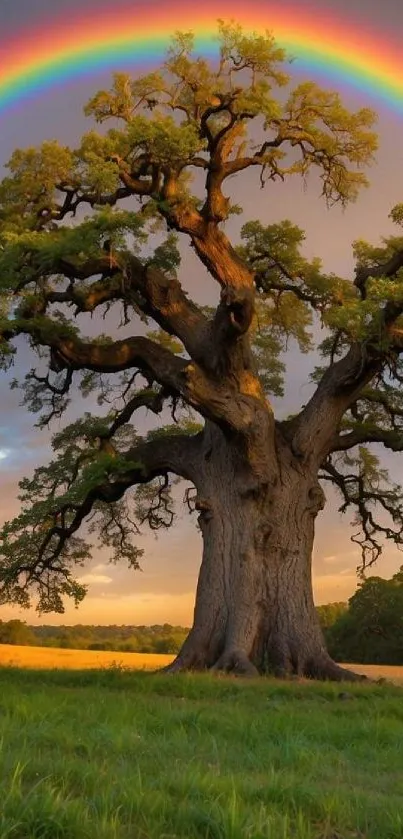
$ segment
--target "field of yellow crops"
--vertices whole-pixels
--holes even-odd
[[[403,666],[356,664],[358,665],[347,664],[346,667],[353,670],[358,673],[363,674],[372,679],[378,679],[383,678],[400,685],[403,685]]]
[[[38,669],[73,669],[77,670],[107,668],[115,666],[128,668],[136,670],[156,670],[170,663],[174,658],[170,655],[111,652],[107,651],[77,650],[7,645],[0,644],[0,666],[7,666],[24,667]],[[374,665],[346,665],[350,668],[371,678],[385,678],[398,684],[403,684],[403,667],[382,666]]]
[[[0,644],[0,666],[6,666],[25,667],[37,669],[43,668],[72,669],[80,670],[106,668],[116,666],[121,666],[138,670],[146,669],[154,670],[164,666],[172,661],[173,655],[168,655],[112,652],[106,651],[78,650],[8,645]]]

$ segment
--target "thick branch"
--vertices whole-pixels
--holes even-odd
[[[252,373],[246,370],[238,370],[240,381],[220,381],[215,374],[209,374],[192,361],[177,357],[159,344],[142,336],[128,338],[124,340],[101,344],[84,342],[79,338],[50,332],[48,322],[29,320],[12,326],[3,336],[7,341],[19,334],[27,334],[40,345],[49,347],[51,351],[51,369],[59,373],[64,368],[76,370],[85,369],[108,374],[137,368],[149,382],[156,381],[172,394],[181,396],[187,404],[196,409],[201,415],[228,430],[236,431],[248,438],[255,424],[257,410],[263,415],[260,425],[268,423],[273,429],[272,413],[261,392]]]
[[[67,183],[59,182],[55,187],[58,192],[65,196],[63,202],[52,209],[42,208],[37,222],[40,228],[50,220],[62,221],[69,214],[75,216],[81,204],[87,204],[92,207],[97,206],[114,206],[121,200],[132,195],[142,197],[151,196],[158,188],[159,174],[157,167],[151,167],[151,175],[143,177],[149,173],[150,165],[146,155],[140,155],[136,161],[136,167],[130,171],[125,167],[124,162],[118,155],[112,155],[109,159],[116,164],[119,170],[119,175],[123,185],[119,187],[113,192],[104,194],[74,187]]]
[[[374,266],[357,266],[354,284],[360,290],[362,298],[366,299],[366,284],[369,279],[374,279],[384,277],[388,278],[394,276],[399,269],[403,267],[403,250],[397,250],[388,261],[382,264]]]
[[[117,155],[112,155],[111,160],[116,163],[119,169],[119,176],[124,186],[128,189],[130,193],[142,197],[151,195],[158,190],[160,175],[160,171],[158,165],[152,165],[149,155],[141,155],[135,160],[136,168],[129,171],[123,159]],[[151,177],[143,177],[148,175],[151,171]]]
[[[392,352],[400,353],[403,349],[400,332],[394,325],[403,313],[403,305],[391,301],[386,304],[382,312],[382,322],[376,321],[373,328],[376,332],[376,338],[371,329],[371,324],[368,328],[368,339],[362,344],[353,344],[344,358],[340,361],[331,365],[324,375],[316,391],[305,408],[294,423],[297,432],[293,442],[295,447],[301,454],[306,452],[307,444],[312,449],[312,442],[315,441],[313,448],[320,454],[320,458],[332,450],[333,442],[341,419],[346,410],[356,402],[364,388],[381,369]],[[392,277],[403,265],[403,251],[397,251],[392,258],[382,265],[358,269],[354,283],[360,288],[363,299],[366,295],[366,282],[371,277]],[[383,336],[389,339],[384,347],[379,339]]]
[[[368,427],[355,429],[348,433],[336,435],[331,445],[331,452],[342,451],[346,451],[356,446],[368,443],[381,443],[387,448],[392,451],[399,452],[403,451],[403,431],[386,430],[375,426],[371,427],[367,426]]]
[[[114,191],[110,193],[101,194],[74,188],[68,187],[62,184],[56,184],[56,191],[66,194],[63,203],[51,208],[42,208],[38,217],[38,228],[40,229],[45,226],[50,221],[61,221],[69,215],[75,216],[80,205],[87,204],[92,207],[99,206],[114,206],[121,200],[127,198],[132,194],[131,190],[126,187],[119,187]]]
[[[223,180],[248,168],[255,166],[259,166],[264,167],[269,162],[267,155],[270,149],[278,148],[288,139],[279,135],[271,141],[265,141],[257,152],[252,155],[244,157],[238,157],[232,160],[227,161],[223,169]]]
[[[182,166],[175,167],[165,166],[163,172],[163,179],[161,187],[161,202],[159,206],[159,210],[162,216],[166,219],[168,226],[180,232],[186,233],[192,237],[202,235],[203,231],[203,221],[202,217],[195,207],[192,201],[189,201],[182,191],[180,181],[180,175],[182,170],[187,167],[186,161]]]
[[[35,557],[23,567],[16,569],[18,577],[23,573],[27,578],[27,584],[34,578],[38,583],[41,576],[51,571],[60,572],[58,561],[66,545],[92,511],[96,502],[112,503],[120,500],[129,488],[139,484],[148,483],[158,476],[165,476],[171,472],[193,482],[200,470],[199,455],[200,446],[199,435],[173,434],[141,443],[120,456],[119,466],[123,459],[129,468],[111,474],[109,479],[90,489],[84,500],[76,504],[70,501],[64,502],[61,498],[60,507],[56,505],[52,514],[53,524],[46,532],[40,544],[36,546]],[[63,524],[68,517],[70,524]]]
[[[321,480],[330,481],[339,491],[344,501],[338,511],[344,513],[350,507],[356,507],[356,517],[353,523],[359,530],[352,535],[351,540],[360,546],[362,554],[362,570],[374,563],[382,553],[382,544],[380,539],[385,538],[391,540],[399,547],[403,542],[402,496],[400,487],[382,488],[377,480],[374,485],[359,468],[358,473],[345,473],[338,468],[332,459],[328,458],[323,465],[319,476]],[[375,521],[373,507],[380,507],[382,515],[382,520]],[[389,520],[393,527],[384,522],[385,513]]]
[[[26,330],[44,344],[51,348],[53,365],[60,368],[69,367],[76,370],[85,369],[103,373],[114,373],[137,367],[145,378],[159,383],[180,393],[185,389],[185,378],[184,374],[187,364],[185,360],[176,357],[168,350],[151,340],[142,336],[134,337],[106,344],[87,343],[77,338],[63,338],[56,336],[46,337],[46,333],[42,334],[35,329]]]
[[[208,358],[208,321],[197,305],[188,298],[178,280],[168,278],[158,267],[144,265],[137,256],[117,253],[79,263],[64,259],[58,259],[52,267],[52,272],[61,273],[72,281],[64,291],[51,290],[43,292],[43,310],[46,310],[46,304],[62,303],[73,304],[78,312],[92,312],[99,306],[119,299],[124,303],[132,303],[146,315],[151,317],[165,331],[181,340],[189,354],[197,361]],[[82,281],[101,274],[101,279],[96,280],[87,286],[77,286],[74,282],[75,278]],[[30,313],[29,307],[36,306],[36,300],[27,303],[22,316],[28,317]]]
[[[286,424],[287,432],[291,437],[295,453],[302,457],[313,457],[320,463],[330,450],[342,417],[345,412],[357,399],[361,391],[379,370],[383,362],[381,353],[368,353],[365,346],[354,344],[343,359],[331,365],[324,374],[315,392],[305,407],[295,419]]]
[[[219,283],[224,290],[230,287],[236,289],[253,289],[254,283],[254,275],[242,258],[238,255],[225,234],[213,221],[204,225],[202,235],[192,236],[192,244],[197,254],[210,273]]]
[[[267,161],[267,153],[269,149],[278,148],[286,139],[279,135],[271,141],[265,141],[257,152],[253,156],[243,157],[236,153],[235,147],[243,132],[243,124],[246,120],[253,119],[254,113],[240,113],[233,110],[241,89],[235,89],[231,94],[217,94],[219,104],[207,109],[201,119],[201,129],[208,142],[208,147],[210,159],[207,167],[208,171],[206,182],[206,200],[202,210],[202,216],[206,221],[218,223],[223,221],[228,217],[229,201],[222,193],[222,186],[225,179],[245,169],[255,165],[264,166]],[[224,116],[229,120],[217,133],[212,132],[209,125],[210,117],[219,115]],[[231,159],[234,149],[236,157]]]

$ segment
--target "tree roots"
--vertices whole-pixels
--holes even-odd
[[[203,671],[216,674],[225,673],[245,677],[258,677],[262,675],[274,675],[270,670],[260,671],[242,649],[224,651],[212,665],[208,663],[207,659],[199,653],[188,651],[184,654],[179,654],[172,663],[157,672],[172,674],[184,672],[199,672]],[[368,677],[356,673],[339,665],[327,656],[321,656],[316,659],[312,659],[297,671],[289,666],[277,667],[273,673],[277,678],[290,679],[297,677],[321,681],[346,682],[359,682],[368,681]]]

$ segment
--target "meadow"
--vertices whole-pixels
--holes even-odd
[[[403,708],[401,687],[388,684],[355,685],[344,688],[339,685],[211,677],[207,675],[167,676],[125,669],[116,664],[99,670],[37,669],[0,666],[0,839],[401,839],[403,832]]]

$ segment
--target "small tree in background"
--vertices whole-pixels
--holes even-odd
[[[247,35],[235,25],[219,24],[220,56],[216,67],[194,54],[191,34],[177,34],[162,69],[135,80],[117,73],[111,90],[98,92],[85,109],[98,123],[112,122],[107,133],[89,132],[75,151],[53,142],[14,153],[0,191],[0,271],[4,365],[25,337],[39,360],[23,382],[25,406],[39,413],[41,428],[62,417],[72,396],[95,394],[104,412],[99,418],[86,413],[53,437],[54,460],[21,482],[22,514],[4,527],[1,538],[1,601],[28,605],[33,592],[42,611],[62,611],[65,596],[79,602],[86,592],[73,573],[92,553],[79,528],[87,521],[116,559],[124,558],[136,569],[140,553],[131,538],[145,521],[154,529],[171,525],[174,515],[170,493],[172,476],[190,481],[204,545],[192,630],[171,669],[208,668],[254,673],[270,668],[279,674],[296,673],[318,678],[355,678],[334,663],[327,653],[312,599],[311,563],[315,518],[326,502],[322,485],[330,482],[342,493],[342,509],[355,509],[355,540],[361,545],[364,565],[372,563],[381,553],[383,536],[398,544],[402,541],[402,490],[391,484],[368,445],[376,442],[397,453],[402,450],[403,237],[391,237],[375,248],[361,242],[355,248],[357,267],[354,282],[323,273],[320,261],[302,256],[303,232],[289,221],[247,221],[238,245],[228,239],[228,219],[240,210],[228,195],[228,180],[248,171],[252,190],[257,172],[262,186],[281,180],[316,172],[325,204],[349,204],[367,182],[360,169],[371,161],[376,147],[372,114],[367,108],[351,114],[336,95],[307,82],[290,89],[284,69],[285,55],[270,36]],[[303,354],[313,348],[313,326],[320,321],[326,336],[320,347],[322,367],[313,371],[314,394],[295,416],[281,420],[275,418],[269,395],[282,396],[284,368],[282,354],[292,337]],[[217,285],[220,300],[209,310],[189,299],[178,246],[188,243]],[[166,427],[140,435],[135,413],[143,410],[172,419]],[[95,314],[99,335],[84,337],[88,318]],[[108,312],[120,314],[121,338]],[[392,219],[400,226],[403,210],[395,207]]]
[[[0,644],[16,645],[20,645],[22,646],[35,644],[35,637],[30,627],[27,626],[26,623],[17,619],[13,619],[5,622],[0,621]]]
[[[329,648],[339,660],[367,663],[399,665],[403,664],[403,568],[389,580],[383,578],[372,576],[361,583],[356,593],[350,598],[348,610],[342,613],[326,633]]]
[[[338,620],[341,617],[345,614],[348,608],[347,603],[341,602],[335,602],[333,603],[317,606],[316,609],[320,625],[323,630],[326,630],[332,627]]]

